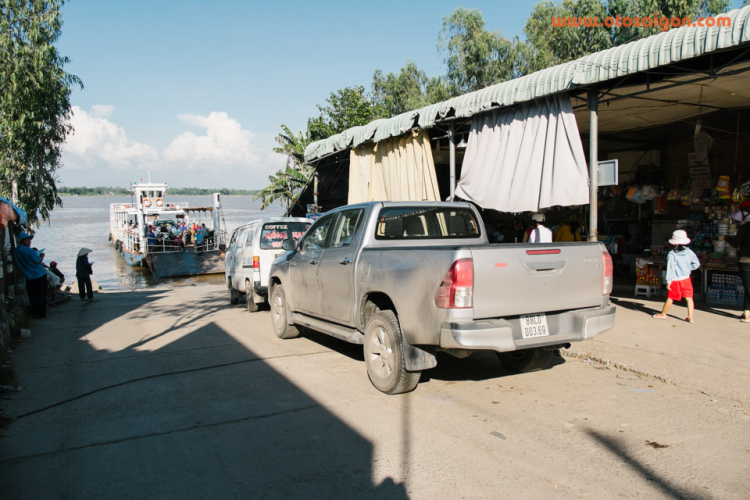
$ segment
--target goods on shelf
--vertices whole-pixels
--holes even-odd
[[[744,303],[744,289],[742,281],[740,277],[735,275],[722,273],[712,273],[711,280],[706,298],[707,302],[713,304],[736,306],[742,306]]]

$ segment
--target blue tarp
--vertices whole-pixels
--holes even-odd
[[[13,205],[10,201],[0,196],[0,202],[6,203],[6,204],[10,205],[18,216],[19,220],[17,222],[21,225],[28,225],[28,219],[26,211]]]

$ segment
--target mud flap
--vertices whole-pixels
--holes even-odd
[[[431,346],[419,347],[410,345],[404,341],[404,347],[405,351],[404,355],[405,359],[405,369],[410,372],[422,371],[433,368],[437,365],[437,362],[435,354],[435,348]]]

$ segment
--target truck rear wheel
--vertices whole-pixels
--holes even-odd
[[[239,292],[233,288],[232,283],[230,278],[227,283],[230,304],[235,305],[239,303],[240,293],[241,292]]]
[[[270,303],[273,328],[277,336],[282,339],[290,339],[299,336],[299,330],[294,326],[289,324],[287,306],[283,289],[281,284],[277,284],[273,289]]]
[[[245,287],[245,294],[247,311],[251,313],[257,312],[259,309],[259,305],[255,302],[254,298],[254,294],[251,282],[248,280],[246,280]]]
[[[533,348],[507,352],[499,352],[497,355],[501,362],[508,368],[513,371],[524,373],[536,371],[546,368],[554,355],[554,351],[548,350],[541,348]]]
[[[404,342],[398,321],[394,313],[389,310],[377,312],[370,317],[365,330],[364,345],[364,355],[368,377],[373,385],[382,392],[388,394],[399,394],[411,391],[416,387],[421,376],[421,372],[407,372],[405,368],[404,350]]]

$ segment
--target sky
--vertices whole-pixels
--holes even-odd
[[[305,129],[308,118],[318,115],[316,104],[323,104],[332,91],[360,84],[370,89],[373,71],[397,72],[410,58],[430,76],[445,75],[445,67],[436,46],[443,18],[460,6],[481,10],[489,30],[500,31],[506,38],[519,37],[535,3],[501,0],[463,4],[443,0],[359,2],[355,1],[202,1],[130,0],[124,3],[110,0],[69,0],[64,4],[62,35],[56,46],[61,54],[71,59],[65,70],[81,78],[85,89],[75,89],[72,96],[74,134],[67,138],[59,176],[62,186],[126,186],[143,178],[179,187],[259,189],[268,184],[268,176],[284,166],[286,158],[272,151],[282,122],[295,132]]]

